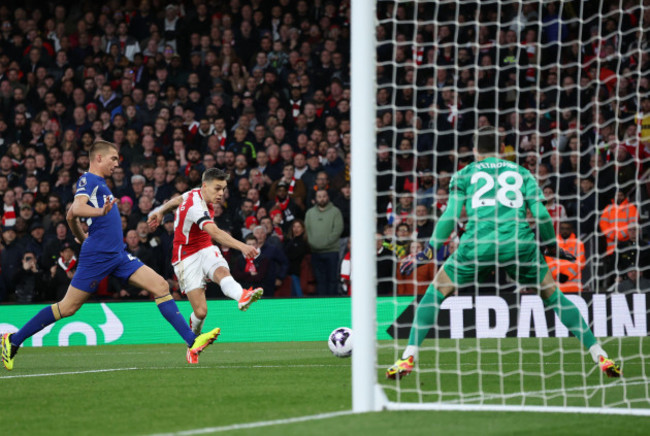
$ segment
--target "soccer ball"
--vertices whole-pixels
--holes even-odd
[[[337,357],[347,357],[351,356],[352,350],[352,329],[345,327],[340,327],[331,332],[328,341],[328,345],[331,352]]]

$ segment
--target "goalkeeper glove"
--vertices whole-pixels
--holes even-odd
[[[572,262],[576,262],[576,258],[573,255],[561,248],[557,248],[557,244],[551,244],[546,247],[544,251],[544,255],[551,257],[557,257],[558,259],[565,260]]]
[[[400,268],[400,273],[404,276],[409,276],[413,271],[415,267],[417,262],[423,263],[429,260],[433,259],[433,248],[428,243],[424,250],[416,254],[414,258],[410,257],[403,262]]]

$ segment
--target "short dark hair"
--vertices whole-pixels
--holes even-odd
[[[256,237],[255,237],[253,233],[249,233],[244,239],[245,242],[252,240],[256,241],[256,243],[258,242]]]
[[[500,142],[498,133],[494,127],[490,126],[486,126],[479,128],[475,135],[475,145],[477,149],[479,154],[498,154],[500,147]]]
[[[583,180],[586,180],[592,183],[593,184],[595,184],[595,179],[593,175],[589,174],[590,175],[584,175],[581,177],[580,178],[581,182]]]
[[[209,182],[213,180],[228,181],[229,177],[229,174],[222,170],[218,168],[210,168],[203,172],[202,178],[202,182]]]
[[[118,152],[118,149],[116,145],[110,142],[102,140],[98,140],[91,147],[89,154],[90,161],[91,159],[92,161],[97,153],[105,153],[111,148]]]

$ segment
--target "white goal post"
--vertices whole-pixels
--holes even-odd
[[[627,253],[598,226],[610,198],[606,193],[623,191],[637,205],[639,218],[633,225],[650,235],[648,215],[650,208],[650,40],[650,2],[646,0],[566,0],[557,2],[518,0],[455,1],[351,0],[351,259],[353,352],[352,357],[352,410],[357,413],[386,410],[515,411],[612,414],[650,416],[650,343],[647,339],[650,299],[638,290],[634,296],[617,288],[628,272],[620,263]],[[383,109],[393,117],[382,128],[389,140],[383,140],[393,154],[394,169],[400,131],[414,130],[412,155],[431,159],[434,177],[453,172],[466,149],[466,139],[480,124],[481,115],[487,114],[488,123],[517,138],[510,152],[517,163],[527,163],[523,152],[540,156],[530,172],[540,181],[549,168],[559,173],[558,160],[577,158],[579,162],[554,187],[559,211],[565,199],[575,207],[568,216],[558,212],[557,222],[576,221],[575,233],[585,235],[588,254],[582,275],[572,277],[581,291],[569,295],[611,356],[623,361],[624,377],[613,382],[603,377],[579,343],[553,315],[546,313],[539,297],[505,279],[510,291],[502,291],[495,276],[491,303],[477,291],[482,282],[476,278],[474,292],[446,299],[440,309],[444,314],[421,347],[424,355],[409,378],[386,383],[383,373],[403,351],[419,294],[415,276],[396,278],[399,260],[395,261],[394,284],[411,284],[411,296],[396,292],[378,299],[377,240],[378,218],[396,214],[400,193],[396,185],[401,176],[413,185],[413,196],[422,171],[414,165],[411,170],[394,170],[390,192],[378,192],[376,164],[378,156],[378,110]],[[487,49],[501,57],[506,33],[514,28],[516,36],[513,68],[477,63],[470,68],[458,67],[459,51]],[[416,96],[430,85],[435,93],[452,92],[449,106],[430,110],[431,124],[419,125],[419,114],[428,111],[416,105]],[[604,178],[608,165],[619,171],[618,148],[635,149],[641,150],[629,159],[635,162],[632,180],[623,182],[617,174],[609,186]],[[579,184],[591,176],[596,198],[594,232],[585,231],[579,208],[586,197]],[[377,58],[377,27],[390,28],[391,47],[390,60]],[[481,100],[478,76],[493,74],[492,101]],[[398,82],[398,47],[416,77]],[[459,78],[464,69],[471,70],[476,97],[461,99],[468,89]],[[446,84],[438,84],[436,56],[448,56]],[[378,83],[377,66],[393,68],[392,83]],[[434,136],[429,150],[413,146],[420,133]],[[388,244],[395,248],[398,219],[389,219]],[[416,75],[428,68],[434,71],[433,85],[419,83]],[[399,109],[410,112],[415,121],[392,124]],[[462,4],[476,8],[476,21],[470,23],[460,11]],[[525,113],[535,113],[534,132],[523,128]],[[378,89],[390,87],[388,103],[377,105]],[[441,130],[435,119],[444,111],[452,130]],[[555,41],[546,31],[555,16],[560,34]],[[395,96],[410,87],[412,107],[403,107],[405,100]],[[378,209],[378,194],[391,198],[390,209]],[[556,192],[569,180],[579,186],[569,194]],[[437,141],[448,133],[452,147],[442,151]],[[562,92],[566,85],[579,94],[567,103]],[[401,217],[415,228],[415,207]],[[461,26],[473,26],[472,38],[460,37]],[[567,65],[563,55],[576,49],[575,64]],[[431,40],[421,41],[419,29],[433,30]],[[469,131],[460,132],[459,122],[472,117]],[[455,168],[451,172],[439,164],[447,155]],[[482,26],[500,35],[486,42]],[[437,36],[442,26],[452,30],[447,39]],[[495,334],[497,324],[505,318],[505,331]],[[640,247],[636,246],[635,265],[639,268]],[[515,121],[508,125],[502,121],[510,113]],[[526,29],[534,30],[532,39],[526,40]],[[569,31],[574,39],[567,39],[560,33]],[[591,119],[580,116],[587,107]],[[561,83],[567,75],[578,80]],[[568,142],[577,137],[577,150]],[[625,93],[620,90],[622,83],[629,83]],[[519,56],[527,56],[526,62],[518,63]],[[641,102],[648,98],[646,113]]]
[[[374,291],[376,287],[375,244],[374,226],[369,224],[375,221],[375,170],[374,166],[376,145],[374,124],[375,114],[375,68],[375,0],[352,0],[351,5],[351,142],[362,146],[352,147],[351,184],[351,235],[354,235],[354,251],[364,255],[351,256],[351,281],[363,284],[362,291],[352,293],[352,327],[354,334],[354,350],[352,358],[352,385],[353,409],[356,413],[376,410],[374,394],[376,383],[376,295]]]

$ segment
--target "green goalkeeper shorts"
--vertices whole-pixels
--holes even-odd
[[[549,270],[546,262],[536,242],[520,242],[516,244],[503,245],[499,248],[494,244],[478,244],[478,246],[461,243],[458,248],[444,263],[444,270],[456,286],[461,286],[470,283],[483,283],[488,276],[498,267],[503,268],[512,279],[523,285],[539,285]]]

